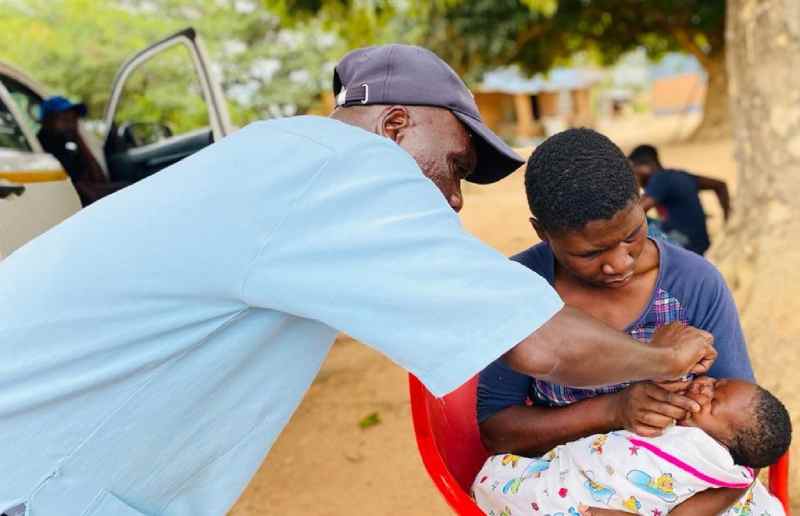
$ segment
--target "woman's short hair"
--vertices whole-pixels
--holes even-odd
[[[531,212],[540,227],[547,232],[555,233],[582,229],[589,221],[601,219],[607,220],[639,198],[639,187],[628,161],[620,149],[607,137],[591,129],[572,129],[553,135],[536,148],[528,160],[525,177],[526,194]]]

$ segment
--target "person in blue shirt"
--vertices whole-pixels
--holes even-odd
[[[699,198],[699,190],[711,190],[715,192],[722,208],[725,221],[730,217],[730,201],[727,186],[723,181],[674,169],[666,169],[661,165],[656,148],[650,145],[639,145],[629,155],[634,172],[644,191],[640,201],[645,212],[655,207],[659,213],[661,229],[676,243],[702,256],[711,244],[707,230],[706,216]]]
[[[686,327],[645,347],[578,310],[565,306],[550,285],[525,267],[509,261],[465,231],[455,213],[462,205],[461,180],[488,183],[501,179],[522,164],[517,155],[483,124],[472,96],[458,76],[434,54],[418,47],[392,45],[355,50],[343,58],[333,73],[338,106],[330,118],[303,116],[255,123],[148,178],[95,203],[0,261],[0,459],[5,466],[0,479],[0,512],[48,516],[223,515],[235,502],[311,383],[339,330],[371,345],[418,376],[437,396],[455,389],[500,355],[512,367],[551,381],[587,386],[633,379],[667,379],[707,370],[716,355],[710,333]]]
[[[540,275],[556,290],[568,306],[576,307],[645,343],[683,323],[712,332],[720,355],[708,374],[722,378],[754,379],[734,300],[719,272],[706,259],[670,243],[648,237],[646,217],[639,201],[639,188],[625,155],[608,138],[590,129],[573,129],[554,135],[535,149],[527,164],[525,183],[533,228],[542,241],[512,258]],[[594,434],[623,428],[645,436],[659,435],[662,430],[688,414],[679,401],[681,383],[619,382],[590,389],[581,389],[514,371],[500,359],[481,372],[478,390],[478,415],[482,439],[491,453],[512,453],[534,457],[564,443]],[[695,501],[689,500],[676,514],[706,514],[693,505],[712,495],[721,512],[738,498],[736,490],[712,490]]]

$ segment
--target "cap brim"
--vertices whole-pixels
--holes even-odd
[[[77,112],[80,117],[83,117],[87,115],[87,108],[85,104],[83,103],[79,103],[75,104],[71,104],[73,105],[67,110],[73,110]]]
[[[477,155],[477,165],[475,170],[466,180],[473,183],[482,184],[489,184],[501,180],[526,163],[518,154],[493,132],[480,121],[467,115],[454,111],[453,114],[472,131]]]

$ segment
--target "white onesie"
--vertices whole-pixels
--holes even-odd
[[[659,437],[647,438],[625,431],[594,435],[559,446],[539,458],[526,458],[510,454],[493,456],[488,459],[474,481],[473,497],[484,512],[494,516],[510,516],[528,514],[547,516],[578,516],[581,506],[610,508],[648,516],[665,516],[674,507],[695,494],[709,488],[728,487],[743,489],[742,499],[724,514],[732,516],[783,516],[784,512],[780,503],[757,481],[753,483],[753,471],[749,468],[735,465],[729,451],[699,428],[677,426],[668,429]]]

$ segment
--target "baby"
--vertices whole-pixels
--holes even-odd
[[[781,504],[756,480],[752,469],[772,465],[790,447],[791,423],[788,413],[780,401],[762,387],[740,380],[713,380],[703,377],[692,384],[713,385],[713,397],[709,398],[706,389],[690,388],[688,394],[702,405],[701,411],[691,415],[656,438],[644,438],[625,430],[591,436],[558,446],[540,458],[525,458],[508,454],[489,457],[473,483],[473,497],[484,512],[494,516],[511,516],[524,514],[578,516],[583,507],[599,507],[652,516],[666,515],[676,506],[698,492],[711,488],[726,487],[743,489],[743,495],[739,502],[724,514],[732,516],[761,515],[775,516],[784,514]]]

